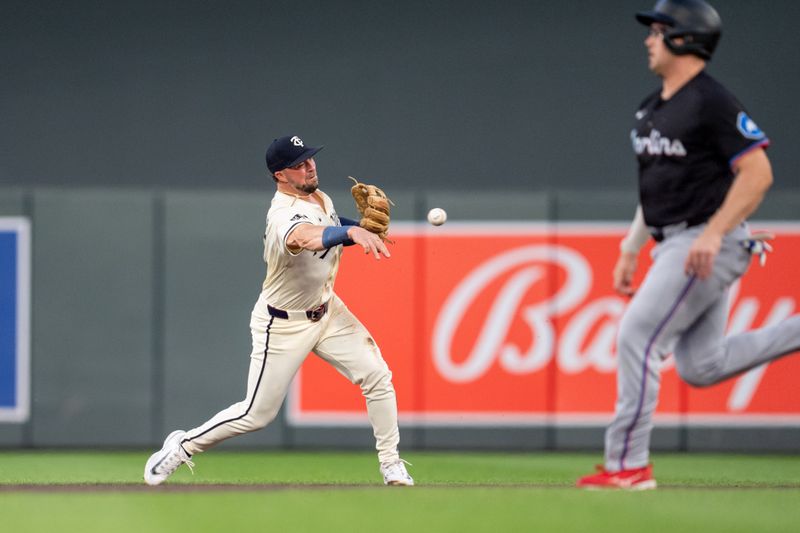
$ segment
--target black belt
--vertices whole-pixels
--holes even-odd
[[[304,316],[307,319],[313,322],[319,321],[326,313],[328,309],[328,302],[326,302],[313,309],[304,311],[287,311],[276,308],[268,304],[268,312],[271,316],[287,320],[291,318],[300,318]]]
[[[707,219],[703,218],[704,219],[695,219],[659,227],[653,226],[649,226],[648,229],[651,235],[656,242],[661,242],[666,238],[679,232],[694,226],[706,223]]]

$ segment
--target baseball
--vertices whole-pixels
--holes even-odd
[[[427,219],[429,223],[435,226],[439,226],[445,223],[447,219],[447,214],[445,210],[437,207],[432,209],[428,212]]]

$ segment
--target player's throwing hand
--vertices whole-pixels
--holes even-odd
[[[359,226],[350,226],[348,229],[348,236],[353,240],[355,244],[360,245],[364,250],[365,254],[372,254],[379,261],[382,255],[388,258],[392,256],[391,255],[383,240],[378,235],[367,230]]]

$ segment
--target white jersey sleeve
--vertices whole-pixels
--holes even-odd
[[[304,224],[313,224],[312,218],[308,214],[304,214],[300,208],[294,209],[291,207],[278,207],[280,208],[270,210],[267,220],[267,230],[265,234],[265,240],[272,235],[272,242],[265,242],[264,261],[268,261],[268,246],[272,246],[278,248],[283,248],[286,253],[293,255],[298,255],[302,250],[294,252],[287,247],[287,240],[292,231],[299,225]],[[273,224],[272,231],[269,225]]]

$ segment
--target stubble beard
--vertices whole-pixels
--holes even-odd
[[[315,192],[318,188],[318,184],[313,184],[307,183],[299,187],[299,192],[300,191],[305,194],[311,194]]]

